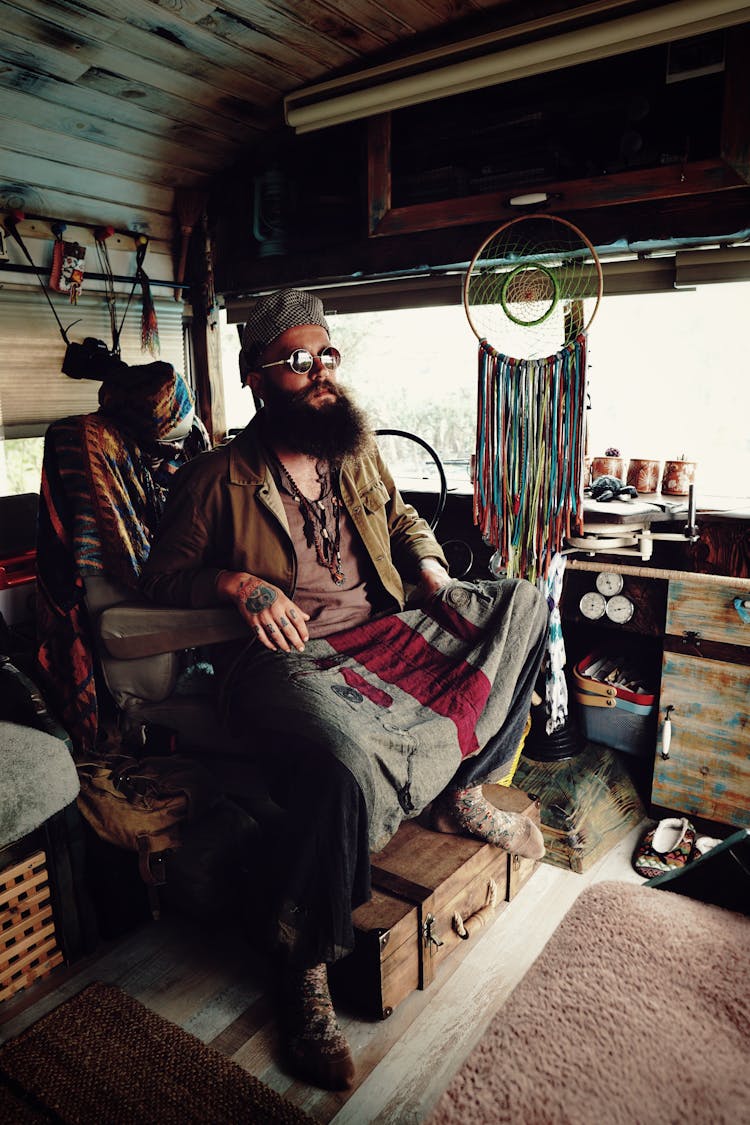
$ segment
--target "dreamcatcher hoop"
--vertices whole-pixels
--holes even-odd
[[[512,334],[514,339],[513,355],[530,360],[557,352],[588,330],[599,308],[603,290],[603,274],[598,254],[589,239],[572,223],[555,215],[527,214],[505,222],[487,237],[473,256],[464,280],[463,303],[468,322],[477,339],[502,352],[511,351],[503,345],[503,336]],[[584,324],[583,319],[583,302],[593,297],[594,303]]]
[[[565,654],[557,609],[566,559],[561,553],[564,541],[582,527],[583,491],[582,469],[585,438],[587,332],[599,308],[603,289],[602,268],[595,248],[577,226],[556,216],[527,214],[506,222],[488,236],[472,258],[463,286],[464,307],[469,324],[479,342],[476,467],[474,494],[474,520],[485,540],[496,548],[497,571],[536,582],[552,608],[548,638],[546,701],[548,734],[564,724],[567,716],[567,689],[563,672]],[[595,298],[586,320],[584,301]]]

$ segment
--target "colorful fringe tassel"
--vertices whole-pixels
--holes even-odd
[[[568,535],[582,533],[582,473],[584,442],[586,381],[586,336],[584,332],[553,356],[534,360],[514,359],[498,353],[483,339],[479,346],[477,437],[477,466],[474,494],[474,520],[486,542],[495,547],[508,577],[523,577],[533,582],[547,577],[552,558]]]

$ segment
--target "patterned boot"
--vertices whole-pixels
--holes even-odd
[[[527,816],[498,809],[484,798],[481,785],[470,788],[446,791],[433,803],[432,816],[432,827],[438,831],[455,834],[466,833],[480,838],[510,853],[537,860],[545,855],[545,846],[541,831]]]
[[[283,1024],[287,1053],[291,1064],[300,1077],[317,1086],[328,1089],[348,1089],[354,1084],[355,1066],[348,1044],[338,1025],[328,987],[326,964],[322,963],[312,968],[304,970],[287,969],[282,982]]]

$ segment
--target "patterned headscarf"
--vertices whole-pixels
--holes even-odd
[[[289,328],[310,324],[318,325],[328,331],[328,324],[323,312],[323,304],[319,297],[306,291],[286,289],[262,297],[248,315],[242,338],[242,355],[244,372],[252,371],[266,348],[279,336]]]
[[[150,364],[126,367],[122,373],[109,377],[103,382],[99,392],[100,413],[131,433],[141,445],[148,446],[165,439],[194,411],[194,400],[189,387],[181,375],[167,362],[155,362]]]

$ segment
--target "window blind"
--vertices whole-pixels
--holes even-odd
[[[6,438],[40,435],[50,422],[68,415],[97,410],[99,382],[72,379],[60,372],[65,346],[51,311],[41,292],[15,291],[2,288],[0,292],[0,426]],[[77,321],[68,331],[68,338],[78,342],[90,335],[109,344],[111,340],[109,313],[103,296],[83,294],[76,305],[52,298],[64,327]],[[157,358],[169,362],[181,373],[185,370],[182,303],[166,300],[155,302],[159,330],[160,352]],[[121,334],[121,356],[126,363],[137,365],[152,362],[150,352],[141,352],[140,301],[136,293],[126,315]],[[126,297],[118,298],[117,324],[125,311]]]

